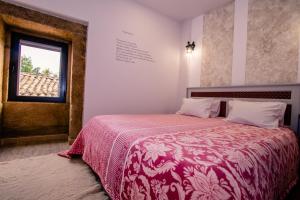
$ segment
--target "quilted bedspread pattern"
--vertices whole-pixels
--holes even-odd
[[[226,199],[282,199],[296,182],[299,162],[299,151],[296,137],[292,131],[287,128],[271,129],[265,129],[252,126],[231,123],[219,118],[206,119],[177,115],[112,115],[108,116],[98,116],[89,121],[78,136],[71,148],[64,154],[69,156],[80,154],[85,162],[98,174],[104,187],[112,199],[158,199],[163,200],[172,199],[213,199],[217,200]]]

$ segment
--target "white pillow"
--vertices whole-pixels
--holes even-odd
[[[265,128],[278,128],[281,120],[283,120],[286,107],[287,103],[277,102],[256,102],[242,101],[234,100],[229,102],[229,113],[226,119],[231,122],[252,125]]]
[[[177,114],[190,115],[205,118],[209,118],[211,115],[218,116],[220,107],[220,101],[212,99],[212,98],[195,99],[189,98],[184,98],[183,101],[183,103],[180,109],[177,113]]]
[[[210,117],[214,118],[219,116],[220,110],[220,105],[221,101],[217,99],[212,99],[212,103],[211,108]]]

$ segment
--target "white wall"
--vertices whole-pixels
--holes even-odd
[[[180,62],[180,69],[178,86],[179,90],[177,104],[180,105],[183,99],[186,95],[186,87],[200,87],[201,63],[202,48],[203,26],[203,14],[193,19],[187,20],[181,23],[181,29]],[[192,42],[194,41],[196,45],[194,52],[190,55],[186,54],[186,50],[185,46],[186,46],[188,41]]]
[[[181,79],[186,81],[181,81],[181,84],[183,84],[182,88],[191,87],[200,87],[201,67],[202,46],[203,30],[203,23],[204,17],[205,16],[201,15],[197,17],[183,22],[182,21],[181,27],[182,31],[181,32],[181,47],[182,45],[181,54],[181,65],[182,71],[184,68],[184,73],[179,74],[182,76]],[[186,53],[186,49],[184,48],[188,41],[192,42],[194,41],[196,45],[194,52],[192,54],[188,54]]]
[[[137,114],[144,113],[173,113],[178,107],[179,66],[180,40],[180,25],[176,22],[151,10],[129,0],[91,0],[87,1],[77,0],[17,0],[20,2],[45,10],[81,20],[89,21],[88,33],[86,79],[85,86],[84,109],[84,122],[95,115],[104,114],[133,113]],[[116,38],[124,39],[124,35],[121,31],[127,31],[134,34],[133,38],[128,37],[136,42],[143,48],[149,50],[154,57],[155,63],[141,62],[134,64],[125,63],[115,60],[115,52]]]
[[[178,91],[177,105],[181,105],[183,97],[186,97],[186,87],[200,87],[201,61],[203,28],[203,16],[200,16],[193,19],[187,20],[181,23],[181,39],[180,44],[181,42],[180,49],[180,69],[178,85]],[[187,55],[185,46],[186,46],[188,41],[192,42],[194,41],[196,45],[194,52],[190,55]]]
[[[182,98],[186,96],[186,88],[189,83],[189,81],[188,74],[190,70],[188,70],[188,65],[185,52],[186,52],[185,46],[187,41],[190,40],[191,36],[191,24],[192,24],[190,20],[187,21],[181,25],[181,29],[180,52],[180,57],[179,55],[180,61],[180,72],[178,78],[179,78],[178,85],[178,92],[177,105],[180,105],[182,102]]]
[[[239,0],[235,2],[234,27],[233,51],[232,73],[232,85],[244,85],[246,77],[245,76],[246,66],[247,44],[247,36],[248,14],[248,0]]]

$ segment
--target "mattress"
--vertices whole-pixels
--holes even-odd
[[[106,191],[112,199],[242,199],[283,199],[297,180],[297,173],[299,161],[299,150],[295,134],[289,128],[267,129],[247,125],[230,123],[221,118],[204,119],[180,115],[108,115],[95,117],[87,123],[78,136],[70,150],[61,154],[70,157],[74,155],[82,155],[83,160],[90,166],[99,177]]]

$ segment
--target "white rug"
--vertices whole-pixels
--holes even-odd
[[[96,200],[104,200],[109,199],[89,167],[80,159],[74,159],[70,160],[65,158],[60,157],[55,154],[51,154],[47,155],[13,160],[12,161],[0,162],[0,199],[3,200]]]

